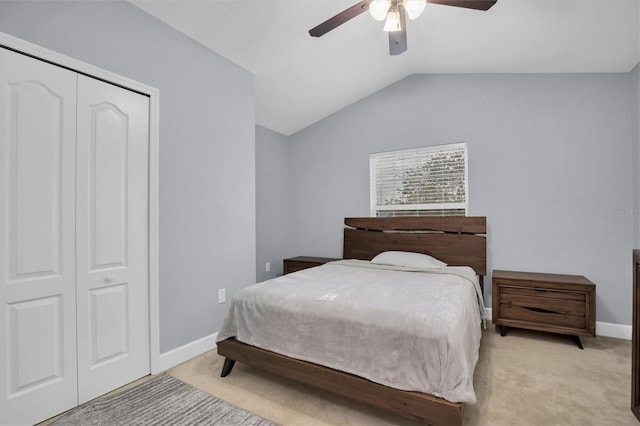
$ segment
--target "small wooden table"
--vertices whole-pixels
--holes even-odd
[[[596,285],[583,276],[494,270],[492,277],[492,322],[500,328],[503,337],[507,327],[513,327],[565,334],[573,337],[579,348],[584,349],[579,336],[595,336],[596,302]]]
[[[328,262],[342,260],[338,258],[316,257],[306,256],[297,256],[299,257],[288,258],[283,260],[283,274],[286,274],[313,267],[322,265]]]

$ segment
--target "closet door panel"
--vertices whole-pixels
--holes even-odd
[[[93,137],[89,144],[90,155],[89,172],[89,218],[91,263],[90,271],[126,266],[127,240],[127,201],[128,117],[113,104],[104,103],[92,108],[92,117]]]
[[[79,398],[81,403],[145,375],[149,374],[148,246],[148,97],[87,77],[79,76],[78,89],[78,151],[77,234],[78,344]]]
[[[0,424],[35,423],[77,405],[75,278],[75,191],[76,74],[66,70],[5,49],[0,47],[0,319]]]

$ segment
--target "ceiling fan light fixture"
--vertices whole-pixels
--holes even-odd
[[[388,12],[386,21],[384,26],[383,31],[388,32],[392,32],[401,31],[400,16],[399,12],[397,10],[393,10]]]
[[[407,16],[412,20],[418,18],[423,12],[426,6],[426,0],[403,0],[403,6],[407,12]]]
[[[375,20],[379,21],[383,21],[387,17],[387,13],[391,5],[391,0],[374,0],[369,3],[369,13]]]

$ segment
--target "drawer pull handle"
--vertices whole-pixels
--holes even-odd
[[[532,311],[540,313],[544,313],[559,314],[558,312],[547,310],[542,308],[530,307],[521,307],[523,308]]]

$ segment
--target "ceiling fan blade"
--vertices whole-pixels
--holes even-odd
[[[492,7],[498,0],[427,0],[428,3],[452,6],[472,9],[481,10],[485,11]]]
[[[363,0],[336,15],[315,27],[309,30],[309,34],[314,37],[319,37],[334,29],[339,26],[364,12],[368,10],[368,6],[371,0]]]
[[[389,47],[389,54],[393,56],[399,55],[407,50],[407,41],[406,24],[405,11],[403,7],[399,7],[400,25],[402,31],[390,32],[388,33]]]

